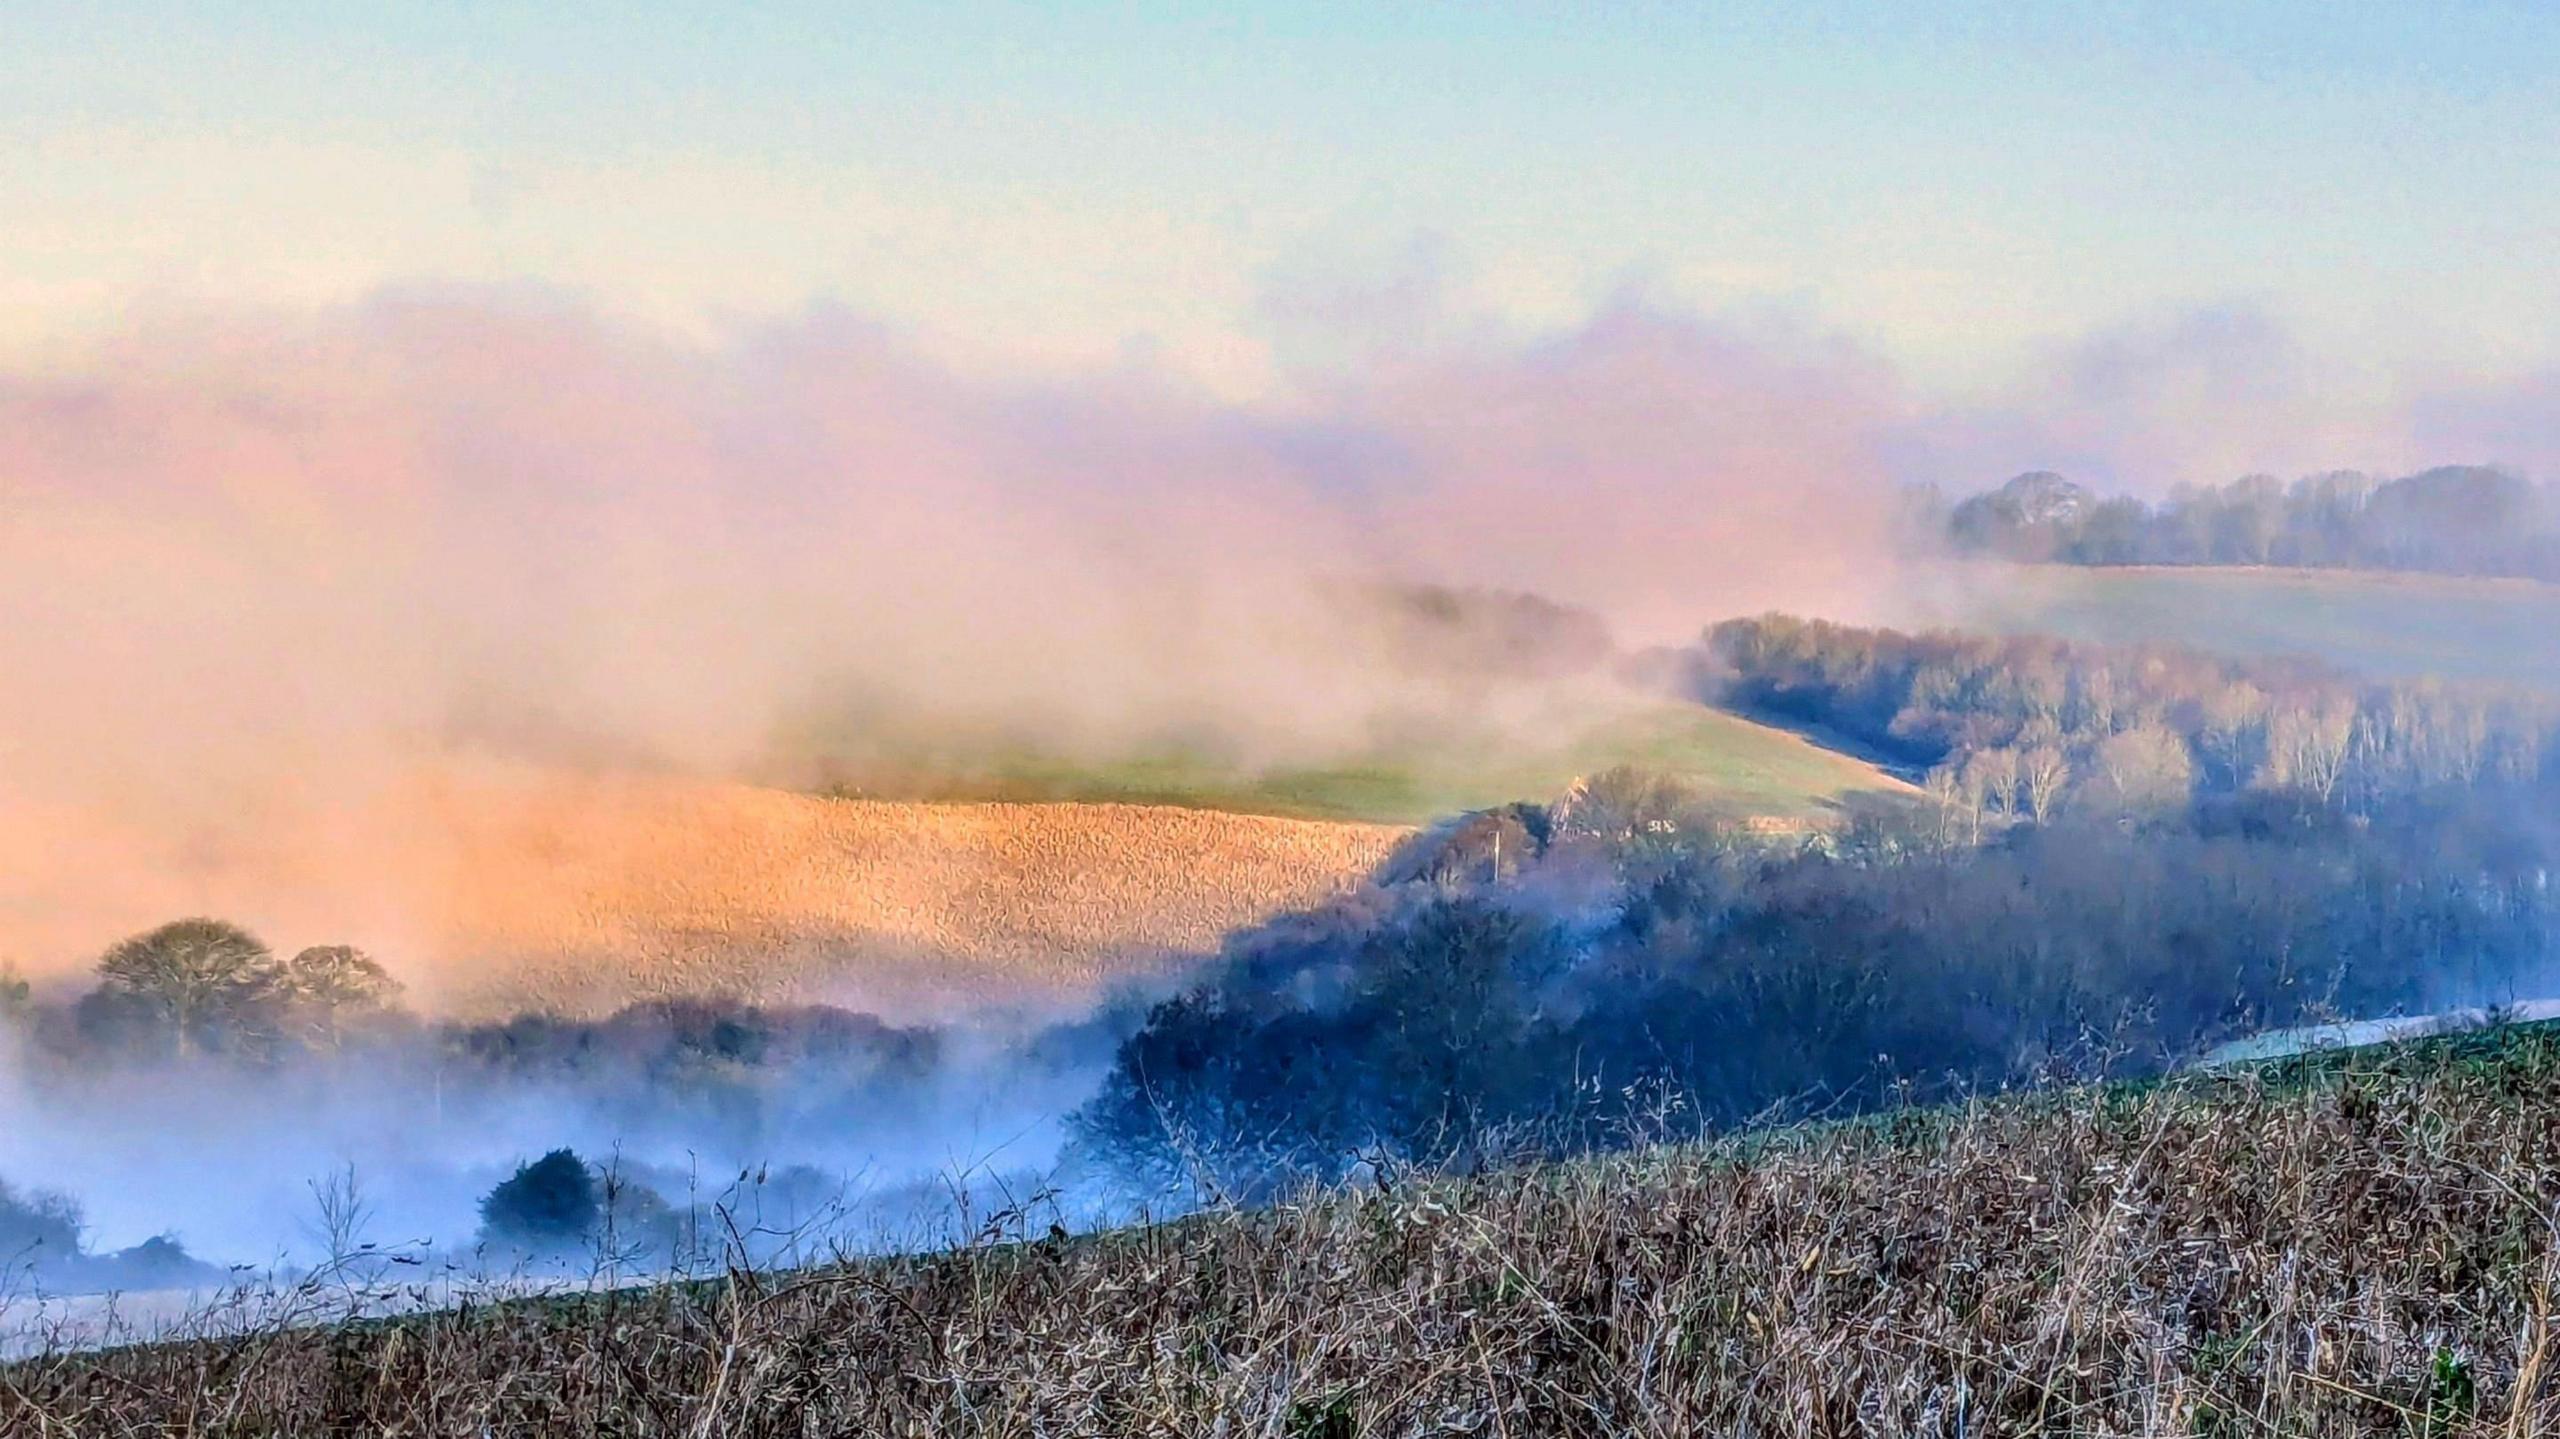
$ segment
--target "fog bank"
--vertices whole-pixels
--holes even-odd
[[[1835,346],[1630,306],[1568,333],[1494,352],[1403,360],[1331,394],[1263,412],[1223,405],[1144,369],[1049,385],[1004,385],[952,375],[854,316],[818,309],[701,349],[536,293],[410,292],[318,315],[167,318],[135,325],[76,373],[0,377],[0,857],[0,953],[44,973],[78,966],[124,929],[193,909],[280,926],[342,914],[414,980],[444,865],[436,818],[405,803],[422,767],[497,761],[805,781],[813,748],[895,730],[982,734],[1074,753],[1205,743],[1258,763],[1355,749],[1386,721],[1454,703],[1446,678],[1417,673],[1343,597],[1378,577],[1530,589],[1601,610],[1634,637],[1683,633],[1701,616],[1774,606],[1854,611],[1890,587],[1875,436],[1895,405],[1886,379]],[[236,856],[282,833],[337,858],[323,901],[281,898]]]

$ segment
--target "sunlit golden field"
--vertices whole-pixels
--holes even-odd
[[[933,1013],[963,1002],[1064,997],[1108,976],[1211,947],[1225,931],[1357,882],[1407,831],[1399,826],[1296,820],[1127,804],[937,804],[828,799],[727,782],[456,763],[405,770],[359,795],[285,801],[205,816],[188,828],[116,823],[110,814],[15,807],[0,840],[0,947],[39,979],[69,983],[112,940],[179,914],[210,913],[248,924],[280,950],[342,940],[376,951],[429,1010],[476,1016],[539,1008],[588,1013],[643,996],[689,992],[827,1000],[899,1014]]]
[[[468,1010],[600,1008],[637,994],[725,992],[835,998],[898,1011],[949,999],[1014,999],[1075,988],[1177,953],[1208,951],[1226,931],[1353,884],[1406,833],[1392,826],[1285,820],[1176,808],[1084,803],[951,805],[820,799],[735,785],[569,787],[557,800],[468,830],[455,891],[472,897],[455,915],[455,938],[466,951],[495,957],[447,1002]]]
[[[1782,824],[1817,823],[1851,797],[1908,790],[1869,764],[1710,708],[1666,705],[1554,740],[1428,744],[1327,769],[1251,774],[1193,764],[994,765],[956,792],[836,798],[715,778],[454,755],[331,767],[220,792],[88,793],[74,803],[0,789],[0,963],[68,987],[112,941],[179,916],[205,914],[246,924],[279,950],[351,942],[380,956],[427,1011],[488,1016],[535,1008],[587,1014],[642,997],[683,993],[826,1001],[915,1017],[983,1004],[1069,999],[1112,977],[1212,949],[1225,933],[1357,883],[1415,824],[1512,799],[1547,801],[1580,775],[1623,764],[1678,777],[1717,808]]]

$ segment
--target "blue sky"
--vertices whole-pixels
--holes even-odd
[[[1138,352],[1226,391],[1278,384],[1300,293],[1422,284],[1431,310],[1528,331],[1567,323],[1625,291],[1704,309],[1774,309],[1852,335],[1940,389],[2002,383],[2082,335],[2213,306],[2275,317],[2311,347],[2447,377],[2494,377],[2547,364],[2560,307],[2560,8],[2548,5],[1842,5],[1164,6],[539,4],[10,4],[0,30],[0,354],[76,348],[141,307],[328,304],[397,283],[540,281],[658,324],[705,329],[826,299],[879,317],[972,366],[1077,368]]]

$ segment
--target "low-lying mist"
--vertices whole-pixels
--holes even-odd
[[[537,1017],[473,1026],[423,1021],[395,1009],[353,1022],[323,1045],[287,1026],[204,1025],[175,1053],[166,1028],[104,1019],[93,1002],[10,1025],[0,1068],[0,1262],[0,1293],[215,1287],[240,1274],[286,1273],[365,1249],[377,1280],[452,1273],[501,1276],[527,1268],[585,1273],[603,1256],[638,1274],[693,1264],[966,1239],[970,1216],[1042,1196],[1041,1217],[1073,1220],[1105,1201],[1104,1186],[1061,1178],[1062,1123],[1109,1062],[1108,1020],[1058,1025],[988,1017],[968,1026],[900,1027],[844,1010],[667,1001],[588,1022]],[[483,1212],[492,1190],[533,1160],[564,1148],[646,1206],[618,1205],[624,1234],[601,1256],[592,1224],[527,1239]],[[38,1234],[26,1217],[52,1207],[71,1217],[72,1233]],[[349,1230],[333,1233],[327,1205],[352,1201],[360,1211]]]

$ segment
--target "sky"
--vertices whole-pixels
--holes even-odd
[[[1958,405],[2224,315],[2330,361],[2323,386],[2367,394],[2517,381],[2550,368],[2559,324],[2560,7],[2235,1],[2212,5],[1156,5],[559,3],[6,3],[0,16],[0,365],[73,366],[137,318],[218,307],[321,308],[418,285],[535,286],[680,335],[715,336],[817,304],[860,314],[963,370],[1039,374],[1143,366],[1233,400],[1275,397],[1379,346],[1554,331],[1625,298],[1842,334],[1927,394]]]

